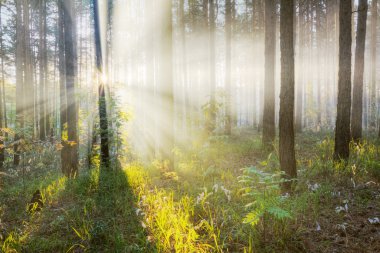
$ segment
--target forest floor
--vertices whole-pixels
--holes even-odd
[[[232,137],[219,136],[210,138],[206,141],[194,141],[186,149],[180,147],[175,150],[176,170],[169,170],[160,162],[141,163],[129,155],[120,158],[120,163],[111,171],[95,169],[80,171],[80,177],[70,180],[62,176],[55,163],[51,163],[57,153],[54,148],[37,156],[33,165],[17,169],[11,169],[0,175],[0,246],[2,252],[308,252],[380,252],[380,144],[373,142],[365,142],[359,145],[351,145],[351,157],[347,164],[332,162],[333,141],[330,134],[305,133],[297,137],[296,144],[298,172],[299,176],[294,192],[291,196],[282,194],[278,187],[279,165],[276,150],[272,153],[262,150],[259,134],[248,130],[237,133]],[[27,212],[27,207],[36,189],[42,190],[43,210]]]

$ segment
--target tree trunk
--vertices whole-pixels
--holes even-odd
[[[265,3],[265,76],[264,99],[263,126],[262,141],[265,146],[267,146],[273,143],[275,139],[275,69],[276,31],[276,7],[275,0],[267,0]]]
[[[372,130],[376,129],[376,120],[377,116],[376,107],[376,83],[377,73],[376,75],[377,61],[376,57],[377,49],[377,19],[378,11],[377,0],[372,0],[371,13],[371,45],[370,49],[371,61],[371,79],[370,77],[371,82],[370,87],[371,87],[370,94],[370,116],[369,118],[370,130]],[[379,134],[380,136],[380,131]]]
[[[335,132],[335,136],[334,159],[337,160],[343,159],[347,160],[349,157],[350,129],[351,92],[351,51],[352,35],[351,31],[352,27],[351,23],[352,7],[352,1],[340,1],[339,8],[339,59],[338,82],[337,115]]]
[[[298,64],[299,68],[298,75],[298,79],[296,91],[296,102],[295,125],[295,132],[302,132],[303,118],[303,102],[304,74],[302,68],[305,59],[304,55],[305,37],[305,29],[304,12],[304,8],[300,9],[306,4],[301,2],[303,1],[299,1],[298,4],[299,8],[298,23],[298,42],[299,40],[298,47]]]
[[[0,86],[0,128],[3,128],[4,126],[3,122],[6,116],[6,109],[2,100],[3,96],[5,92],[4,87],[5,78],[4,67],[4,56],[3,39],[2,18],[2,2],[0,2],[0,43],[1,63],[1,76],[2,86]],[[0,130],[0,171],[2,171],[4,163],[5,158],[4,139],[4,132]]]
[[[298,177],[297,176],[294,143],[294,90],[295,83],[294,70],[294,53],[293,32],[294,26],[293,22],[294,4],[294,0],[281,0],[280,21],[280,35],[281,63],[281,81],[280,104],[279,127],[279,146],[280,164],[281,168],[286,174],[286,178],[290,179]],[[284,184],[284,190],[290,190],[291,183]]]
[[[73,20],[73,10],[74,0],[63,0],[64,26],[65,55],[66,75],[66,88],[67,120],[64,126],[68,128],[65,132],[62,142],[63,145],[61,159],[62,157],[62,170],[65,175],[69,177],[75,177],[78,173],[78,147],[77,116],[76,96],[75,89],[75,52],[74,48],[75,44],[74,42],[75,38],[73,28],[74,25]]]
[[[353,140],[357,142],[361,139],[362,135],[363,94],[363,82],[364,64],[365,46],[366,28],[367,16],[368,4],[368,0],[360,0],[358,8],[358,20],[357,27],[356,44],[355,61],[353,90],[352,119],[352,125],[351,127]]]
[[[211,132],[215,130],[216,126],[216,119],[217,113],[216,108],[216,79],[215,72],[216,68],[215,63],[216,63],[215,48],[215,6],[215,0],[209,0],[210,5],[209,8],[209,37],[210,45],[209,43],[210,57],[210,83],[211,87],[210,92],[210,114],[211,112],[209,131]]]
[[[232,33],[231,29],[232,13],[232,7],[231,0],[226,0],[225,3],[225,10],[226,8],[225,19],[226,53],[226,59],[225,82],[225,95],[226,93],[225,104],[226,102],[225,108],[226,112],[225,113],[226,120],[225,121],[225,134],[227,135],[231,135],[232,129],[231,131],[232,125],[232,114],[231,116],[232,108],[232,103],[231,99],[232,95],[231,74],[231,33]]]
[[[105,85],[103,78],[100,78],[99,87],[98,89],[99,93],[99,108],[100,126],[101,148],[101,162],[103,167],[107,169],[110,167],[109,140],[107,110],[106,106]],[[99,76],[105,75],[103,65],[103,56],[101,46],[101,37],[100,24],[98,4],[98,0],[94,0],[94,16],[95,34],[96,56],[96,64]]]
[[[34,81],[33,72],[32,57],[32,53],[30,37],[30,10],[29,6],[30,2],[29,0],[23,0],[23,6],[24,38],[24,44],[25,42],[24,49],[25,54],[24,57],[24,86],[23,90],[24,96],[24,101],[25,105],[24,110],[25,111],[24,115],[27,126],[33,126],[34,132],[36,128],[34,124],[35,120],[34,111],[34,103],[35,99],[34,92]]]
[[[164,130],[162,148],[164,159],[169,163],[168,167],[172,169],[174,166],[174,156],[173,151],[175,139],[174,136],[174,103],[173,80],[173,67],[172,60],[173,55],[172,40],[172,0],[161,0],[164,10],[162,18],[162,29],[159,61],[161,88],[161,95],[163,110],[165,116],[165,120],[163,121],[165,132]]]
[[[45,122],[46,118],[46,81],[45,77],[46,71],[46,61],[45,63],[46,57],[46,29],[45,31],[46,25],[46,4],[44,0],[39,0],[39,9],[40,13],[39,20],[39,33],[40,38],[39,45],[39,65],[40,63],[39,76],[40,80],[39,85],[39,98],[38,102],[39,106],[39,138],[42,142],[46,140],[46,128],[45,130],[46,124]]]
[[[24,112],[25,114],[24,107],[25,107],[24,100],[24,79],[23,75],[24,75],[23,69],[24,49],[23,29],[24,30],[22,19],[22,3],[19,1],[15,1],[16,7],[16,50],[15,54],[16,76],[16,134],[14,138],[14,158],[13,165],[18,166],[20,162],[19,140],[22,138],[22,131],[24,127]]]

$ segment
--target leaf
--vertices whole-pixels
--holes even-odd
[[[82,240],[84,240],[84,237],[73,227],[71,227],[79,238]]]
[[[275,207],[269,207],[267,210],[268,213],[272,215],[278,219],[282,220],[283,219],[290,218],[288,219],[292,218],[291,214],[287,211],[279,207],[273,206]]]
[[[244,223],[248,223],[252,225],[252,226],[256,226],[260,220],[260,219],[264,213],[262,209],[257,209],[247,214],[245,218],[243,220]]]

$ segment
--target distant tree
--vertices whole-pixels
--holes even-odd
[[[365,46],[366,30],[367,16],[368,4],[368,0],[360,0],[358,8],[358,20],[357,25],[356,44],[355,61],[353,89],[352,114],[352,124],[351,129],[352,133],[352,137],[354,141],[358,141],[362,136],[363,105],[363,84],[364,64]]]
[[[226,64],[225,77],[226,101],[225,110],[226,110],[225,114],[226,119],[225,120],[225,134],[231,135],[232,121],[232,102],[231,97],[232,93],[231,66],[231,61],[232,27],[232,5],[231,0],[225,0],[225,7],[226,10],[225,15],[225,25],[226,47]]]
[[[212,131],[216,128],[216,81],[215,70],[216,68],[215,43],[215,2],[214,0],[209,0],[209,39],[210,45],[209,43],[210,59],[210,87],[211,85],[210,94],[210,112],[211,114],[209,130]]]
[[[377,115],[376,108],[377,108],[376,101],[376,92],[377,70],[377,31],[378,1],[376,0],[372,0],[371,7],[371,31],[370,54],[371,70],[370,83],[371,88],[370,93],[370,112],[369,123],[372,131],[376,128],[376,113]],[[380,127],[379,129],[379,137],[380,135]]]
[[[34,66],[33,61],[33,54],[31,46],[31,28],[30,30],[31,22],[31,6],[32,2],[28,0],[23,0],[23,26],[24,58],[24,62],[23,66],[24,70],[24,85],[23,89],[24,95],[24,105],[25,103],[24,112],[24,119],[27,127],[33,129],[33,136],[35,133],[36,128],[35,113],[34,78],[33,71]]]
[[[286,173],[286,178],[296,178],[297,176],[294,142],[294,88],[295,84],[294,63],[294,48],[293,37],[294,21],[293,17],[294,11],[294,0],[281,0],[280,17],[280,39],[281,61],[281,80],[280,103],[279,126],[279,152],[281,169]],[[283,185],[285,190],[290,190],[290,184],[287,183]]]
[[[349,159],[349,144],[351,139],[350,130],[351,92],[351,63],[352,31],[351,33],[352,26],[351,22],[352,8],[352,1],[340,1],[339,6],[339,59],[338,82],[337,114],[335,134],[334,160]]]
[[[159,63],[160,73],[159,73],[161,84],[161,94],[164,116],[165,114],[165,119],[163,123],[165,127],[163,145],[162,150],[165,160],[169,162],[169,167],[173,168],[174,164],[174,156],[173,152],[174,144],[174,101],[173,78],[173,47],[172,43],[173,38],[172,25],[172,0],[160,0],[164,9],[162,20],[162,34],[160,43],[161,47],[160,48]]]
[[[65,66],[66,74],[65,72],[66,86],[66,103],[67,107],[66,112],[67,112],[66,121],[64,125],[65,130],[63,135],[62,142],[63,147],[61,151],[61,164],[63,173],[69,177],[75,177],[78,172],[78,145],[77,114],[77,110],[75,88],[75,76],[76,72],[75,59],[75,42],[75,35],[73,29],[75,25],[73,16],[74,0],[62,0],[63,13],[65,52]]]
[[[20,162],[19,141],[22,136],[21,129],[25,128],[24,127],[24,109],[25,105],[24,100],[24,73],[23,69],[24,59],[24,43],[23,28],[22,5],[22,1],[15,1],[16,9],[16,45],[15,52],[16,86],[16,134],[14,140],[14,158],[13,162],[15,166],[18,166]]]
[[[101,147],[101,160],[103,168],[109,168],[110,157],[109,150],[109,143],[108,122],[105,91],[105,84],[101,77],[98,90],[99,88],[99,111],[100,125]],[[93,0],[94,10],[94,14],[95,36],[96,60],[96,64],[99,76],[105,75],[105,70],[103,64],[103,59],[101,43],[100,19],[99,18],[98,0]]]
[[[262,141],[265,146],[267,146],[273,142],[275,138],[275,71],[276,39],[276,7],[275,0],[266,0],[265,3],[265,76],[264,99],[263,126]]]
[[[303,120],[303,116],[304,98],[303,100],[304,92],[304,75],[303,71],[298,71],[298,75],[297,79],[298,79],[296,90],[295,113],[295,132],[302,132]],[[298,65],[299,67],[303,66],[305,57],[304,56],[304,51],[306,37],[305,34],[305,14],[306,6],[305,1],[298,1],[298,58]]]
[[[5,93],[4,86],[5,81],[4,62],[4,57],[3,38],[2,17],[2,3],[0,0],[0,50],[1,56],[0,54],[1,60],[1,80],[2,84],[0,87],[0,128],[4,128],[5,127],[4,123],[6,116],[6,110],[5,105],[2,100],[3,100],[3,94]],[[3,132],[4,131],[0,131],[0,172],[3,168],[3,166],[5,159],[4,136]]]
[[[47,117],[46,108],[47,105],[46,82],[47,54],[46,35],[46,0],[39,0],[39,34],[40,38],[39,47],[39,62],[40,66],[39,73],[39,128],[39,137],[43,142],[46,138],[46,131],[49,129],[46,129],[46,120],[47,122],[46,115]]]

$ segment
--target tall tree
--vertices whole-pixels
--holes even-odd
[[[294,63],[294,45],[293,41],[294,37],[293,33],[294,25],[294,21],[293,17],[294,11],[294,0],[281,0],[280,17],[280,39],[281,61],[281,80],[280,103],[279,128],[279,152],[281,169],[286,173],[286,178],[296,178],[297,176],[294,142],[294,88],[295,84]],[[290,184],[285,184],[285,190],[290,190]]]
[[[231,39],[232,33],[232,5],[231,0],[226,0],[225,3],[225,25],[226,47],[226,62],[225,79],[226,99],[225,104],[226,102],[225,108],[226,112],[225,113],[226,120],[225,121],[225,134],[231,135],[232,121],[232,101],[231,96],[232,96],[231,63],[231,55],[232,37]]]
[[[39,137],[43,142],[46,138],[46,131],[49,129],[46,129],[46,108],[47,104],[46,93],[46,75],[47,61],[46,63],[47,58],[46,35],[46,0],[40,0],[39,3],[39,33],[40,38],[39,51],[39,62],[40,66],[39,73],[39,80],[40,78],[39,85]]]
[[[27,0],[23,0],[23,24],[24,24],[23,28],[24,35],[23,33],[24,47],[24,65],[23,63],[24,71],[24,86],[23,90],[24,94],[24,105],[25,103],[24,112],[24,120],[28,127],[33,127],[33,134],[35,134],[36,127],[35,122],[35,108],[34,101],[35,103],[34,90],[34,80],[32,59],[33,55],[31,46],[30,21],[31,17],[30,12],[30,7],[31,1]]]
[[[263,144],[267,146],[273,142],[275,138],[275,55],[276,39],[275,41],[276,33],[276,9],[275,0],[266,0],[265,3],[265,76],[264,99],[263,128],[262,138]]]
[[[303,66],[304,60],[305,60],[304,53],[305,42],[306,38],[305,33],[305,21],[306,5],[305,1],[298,1],[298,45],[298,65],[299,67]],[[296,98],[295,127],[295,131],[300,132],[302,131],[303,119],[303,111],[304,103],[303,99],[304,93],[304,72],[299,69],[297,79],[298,80],[296,90]]]
[[[105,78],[100,78],[100,81],[98,89],[99,93],[99,104],[98,102],[99,110],[100,125],[101,147],[101,160],[103,168],[109,168],[110,157],[109,150],[109,140],[107,110],[106,104],[105,87]],[[104,72],[105,70],[103,66],[103,56],[102,52],[101,39],[100,22],[99,15],[98,0],[94,0],[93,5],[94,3],[94,16],[95,34],[96,56],[96,64],[99,76],[101,77],[106,74]]]
[[[217,115],[216,108],[216,83],[215,70],[216,68],[215,63],[216,63],[215,48],[215,4],[214,0],[209,0],[209,37],[210,45],[209,43],[210,57],[210,83],[211,87],[210,92],[210,114],[211,112],[209,131],[213,131],[216,127],[216,113]]]
[[[160,44],[159,66],[160,70],[161,92],[162,104],[165,117],[164,128],[165,128],[164,137],[163,153],[165,160],[169,162],[169,167],[173,168],[174,164],[173,150],[174,146],[174,102],[173,79],[173,63],[172,28],[172,0],[161,0],[163,8],[162,19],[162,31]]]
[[[352,124],[351,128],[353,140],[358,141],[362,136],[362,129],[363,107],[363,84],[364,62],[365,48],[366,26],[367,20],[368,0],[360,0],[358,8],[358,20],[357,24],[356,45],[355,57],[354,80],[353,84],[352,119]]]
[[[376,95],[377,63],[377,59],[376,55],[377,51],[377,25],[378,7],[377,5],[378,1],[376,0],[372,0],[371,13],[371,45],[370,49],[371,69],[371,78],[370,76],[371,83],[370,88],[371,86],[370,95],[370,119],[369,123],[372,130],[375,129],[376,125]],[[379,134],[380,136],[380,131]]]
[[[20,162],[19,141],[22,136],[22,130],[24,127],[24,109],[25,105],[24,100],[24,74],[23,70],[24,48],[23,24],[22,9],[22,1],[15,1],[16,7],[16,47],[15,51],[16,83],[16,134],[14,140],[14,158],[13,162],[15,166],[18,166]]]
[[[335,133],[334,160],[349,159],[349,145],[351,137],[350,134],[350,121],[351,99],[351,63],[352,31],[351,33],[352,26],[351,22],[352,8],[352,1],[340,1],[339,6],[339,59],[338,82],[337,115]]]
[[[65,50],[66,84],[66,91],[67,119],[64,124],[65,130],[63,136],[61,155],[61,164],[63,173],[69,177],[75,177],[78,172],[78,145],[77,116],[77,111],[75,87],[75,76],[76,72],[75,67],[75,37],[73,29],[75,25],[73,16],[74,0],[62,0],[63,14]]]
[[[0,86],[0,139],[0,172],[3,168],[3,166],[5,159],[4,137],[4,133],[1,129],[1,128],[5,127],[3,123],[4,123],[6,116],[6,110],[5,105],[2,100],[3,96],[5,92],[4,87],[5,87],[4,83],[5,83],[4,62],[4,57],[3,38],[2,17],[2,2],[0,2],[0,42],[1,72],[1,79],[2,85]]]

